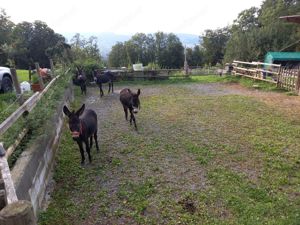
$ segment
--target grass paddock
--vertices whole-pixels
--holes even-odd
[[[124,118],[124,113],[116,93],[107,95],[100,99],[98,88],[89,88],[87,98],[78,98],[72,107],[77,108],[84,102],[88,108],[92,108],[97,112],[99,123],[100,154],[93,147],[92,152],[93,162],[80,167],[80,155],[77,145],[73,141],[66,125],[63,133],[54,174],[55,186],[49,206],[39,217],[39,224],[252,224],[299,224],[300,216],[300,119],[299,114],[290,116],[277,109],[276,105],[269,105],[257,98],[244,93],[240,89],[236,90],[229,84],[197,82],[177,83],[136,83],[128,85],[134,90],[141,88],[141,110],[137,115],[138,133]],[[120,83],[115,86],[116,92],[129,84]]]

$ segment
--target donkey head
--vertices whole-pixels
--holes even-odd
[[[71,113],[69,110],[66,105],[63,107],[63,111],[66,116],[68,116],[69,119],[68,124],[69,122],[69,126],[71,133],[71,134],[74,140],[78,139],[80,135],[81,133],[82,135],[82,125],[79,117],[81,116],[84,111],[85,107],[85,104],[83,104],[80,109],[75,112],[74,109]]]
[[[131,103],[133,108],[133,112],[136,113],[138,113],[139,108],[140,110],[140,105],[139,96],[141,92],[139,88],[137,92],[138,93],[132,93],[132,97],[131,101],[132,101]]]

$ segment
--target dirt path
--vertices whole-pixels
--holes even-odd
[[[126,206],[126,199],[120,199],[120,189],[129,189],[128,185],[147,186],[147,183],[155,183],[155,194],[152,198],[151,207],[147,207],[142,213],[150,217],[154,218],[158,217],[160,200],[161,196],[168,196],[178,203],[182,199],[182,195],[186,190],[195,191],[204,189],[206,181],[205,174],[192,154],[188,154],[185,149],[179,148],[174,151],[165,151],[159,148],[164,138],[170,138],[159,132],[165,130],[165,124],[159,124],[158,121],[151,121],[151,113],[143,111],[143,99],[148,98],[154,98],[165,91],[161,88],[149,87],[142,89],[142,111],[140,112],[147,121],[141,119],[141,115],[137,115],[138,133],[133,129],[125,119],[123,110],[119,100],[119,92],[122,87],[118,87],[114,94],[106,95],[100,100],[98,94],[98,89],[90,89],[85,102],[88,108],[92,108],[96,111],[99,118],[99,125],[100,129],[99,134],[101,154],[100,158],[96,155],[98,163],[104,164],[108,168],[105,172],[103,177],[98,177],[100,185],[106,190],[110,205],[108,210],[111,212],[124,211],[124,207],[135,207],[133,206]],[[97,223],[102,224],[135,224],[135,221],[126,216],[117,217],[113,215],[104,217]],[[94,224],[94,218],[92,217],[86,220],[84,224]],[[148,152],[139,152],[139,148],[143,148],[147,145]],[[95,213],[100,210],[95,208]],[[147,113],[150,118],[146,119]],[[172,148],[176,148],[175,144]],[[169,193],[165,193],[167,189]]]

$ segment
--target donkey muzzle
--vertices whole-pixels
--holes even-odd
[[[80,132],[76,131],[72,131],[71,134],[73,139],[75,139],[79,138],[80,134]]]
[[[138,112],[138,108],[134,108],[133,111],[133,113],[137,114]]]

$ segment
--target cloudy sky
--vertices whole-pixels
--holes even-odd
[[[35,20],[40,20],[45,22],[58,33],[75,32],[81,33],[88,32],[92,33],[105,32],[111,32],[119,34],[133,34],[138,32],[151,33],[158,31],[180,33],[186,33],[200,35],[207,29],[217,29],[231,24],[240,12],[253,6],[259,7],[264,0],[182,0],[178,1],[156,0],[103,0],[74,0],[70,1],[60,0],[45,1],[41,0],[1,0],[0,8],[3,8],[12,21],[16,23],[23,21],[33,22]]]

